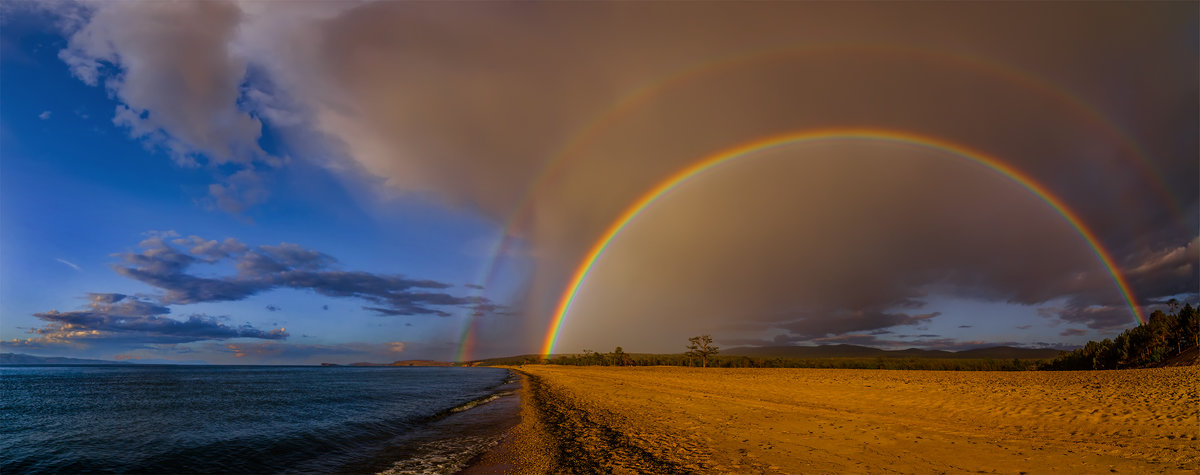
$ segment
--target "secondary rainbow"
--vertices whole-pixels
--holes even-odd
[[[538,174],[505,221],[493,248],[491,260],[485,264],[476,283],[490,288],[497,274],[498,261],[513,244],[521,224],[528,218],[535,199],[540,197],[544,187],[565,171],[571,158],[600,139],[603,134],[635,111],[642,109],[654,99],[680,85],[709,76],[773,61],[797,60],[811,56],[864,54],[897,55],[908,59],[967,70],[998,79],[1041,95],[1064,106],[1106,133],[1138,167],[1151,186],[1151,190],[1160,197],[1180,222],[1184,221],[1181,206],[1147,152],[1130,135],[1094,106],[1077,95],[1057,84],[1031,72],[986,58],[946,51],[909,47],[887,43],[848,43],[836,42],[743,51],[713,59],[705,59],[643,83],[629,91],[567,139],[556,153],[549,157]],[[459,361],[469,358],[474,339],[474,317],[472,312],[464,323],[458,354]]]
[[[673,174],[642,195],[613,222],[591,248],[573,275],[558,303],[546,334],[542,354],[548,358],[553,351],[564,321],[577,294],[592,268],[611,243],[629,223],[665,194],[693,177],[740,158],[751,156],[756,152],[784,145],[823,140],[859,139],[909,144],[945,152],[952,156],[964,158],[996,172],[1016,182],[1037,196],[1068,222],[1085,241],[1110,275],[1138,323],[1144,323],[1144,317],[1126,280],[1115,264],[1109,252],[1101,245],[1093,231],[1086,227],[1078,215],[1035,179],[991,156],[955,143],[913,133],[893,130],[865,128],[835,128],[786,133],[756,140],[718,152],[703,159]]]

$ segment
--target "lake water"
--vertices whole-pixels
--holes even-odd
[[[473,457],[490,447],[518,418],[514,377],[507,370],[490,368],[397,367],[115,366],[0,366],[0,472],[275,473],[283,472],[426,473],[454,473]]]

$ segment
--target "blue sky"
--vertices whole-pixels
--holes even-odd
[[[6,25],[0,79],[5,85],[2,104],[3,162],[2,186],[3,218],[3,339],[24,338],[28,330],[44,324],[32,315],[52,309],[69,312],[87,304],[86,292],[109,292],[133,295],[154,293],[154,288],[113,272],[114,254],[132,250],[151,233],[166,231],[221,240],[232,237],[252,245],[293,243],[333,255],[343,269],[385,274],[401,273],[453,284],[463,296],[475,291],[461,286],[477,281],[489,242],[496,238],[496,226],[466,212],[378,193],[376,180],[347,173],[342,175],[304,161],[294,161],[268,179],[268,202],[236,214],[213,208],[206,190],[220,170],[179,167],[153,146],[133,138],[112,120],[119,102],[99,87],[91,87],[74,77],[57,55],[67,41],[44,25]],[[239,301],[181,306],[173,312],[227,316],[229,325],[249,324],[262,329],[290,326],[291,340],[314,345],[425,340],[443,357],[464,321],[466,311],[455,311],[453,317],[379,317],[352,299],[324,298],[310,291],[274,290]],[[90,349],[67,349],[66,354],[111,358],[116,353],[137,354],[137,348],[98,347]],[[267,126],[259,143],[269,154],[286,154]],[[38,347],[33,353],[63,353]],[[395,355],[361,354],[352,356],[390,357]],[[231,272],[214,266],[213,273]]]
[[[9,3],[0,9],[0,333],[4,351],[56,356],[274,364],[457,358],[467,323],[474,322],[467,357],[536,353],[567,281],[593,243],[635,198],[663,178],[710,153],[781,132],[850,125],[918,133],[988,152],[1043,183],[1080,215],[1114,257],[1148,313],[1169,297],[1197,299],[1196,39],[1194,5],[977,5],[954,12],[789,4],[725,11],[710,5],[565,5],[503,9],[491,5],[315,2],[302,5],[217,1],[193,3]],[[966,348],[992,345],[1067,346],[1114,335],[1134,322],[1125,302],[1084,242],[1043,203],[995,176],[904,147],[838,142],[779,150],[780,158],[738,167],[678,193],[622,235],[582,288],[558,347],[568,352],[622,345],[629,351],[679,351],[688,335],[711,332],[722,345],[855,343],[884,347]],[[1025,84],[947,63],[913,59],[967,56],[1047,82],[1103,114],[1100,120]],[[1038,49],[991,25],[997,16],[1024,22]],[[874,42],[924,52],[912,57],[852,46]],[[1055,40],[1066,32],[1089,49],[1082,52]],[[772,57],[762,50],[824,51],[834,52]],[[645,86],[673,77],[675,84],[647,96]],[[1147,151],[1147,158],[1130,156],[1127,138]],[[485,277],[506,234],[494,279]],[[843,25],[836,33],[811,22]],[[681,28],[678,17],[705,28]]]

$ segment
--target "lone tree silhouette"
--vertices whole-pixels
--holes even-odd
[[[624,352],[622,347],[618,346],[609,356],[613,364],[619,366],[628,366],[633,364],[633,360],[628,354]]]
[[[689,342],[687,356],[699,358],[702,360],[703,367],[707,367],[707,362],[709,357],[718,353],[719,349],[713,342],[711,336],[706,334],[700,336],[689,338]]]

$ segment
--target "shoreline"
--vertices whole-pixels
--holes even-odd
[[[477,475],[503,473],[531,474],[586,473],[641,473],[674,474],[709,472],[749,471],[762,472],[767,468],[750,464],[730,466],[719,465],[711,460],[711,454],[702,449],[703,443],[685,432],[661,427],[648,428],[642,421],[595,407],[575,396],[566,388],[518,368],[508,367],[514,374],[520,375],[521,422],[507,432],[497,445],[474,458],[458,475]]]
[[[521,376],[521,420],[499,443],[458,473],[714,473],[945,472],[1186,473],[1200,462],[1200,400],[1194,382],[1200,378],[1200,367],[1108,371],[1024,373],[791,369],[713,369],[658,367],[559,367],[538,365],[507,369]]]
[[[552,452],[556,445],[545,428],[541,411],[535,402],[533,383],[537,385],[537,378],[516,368],[507,367],[511,373],[518,376],[520,387],[513,396],[520,401],[519,410],[520,422],[507,430],[496,445],[473,458],[456,475],[484,475],[501,473],[540,474],[551,473],[555,458]]]

